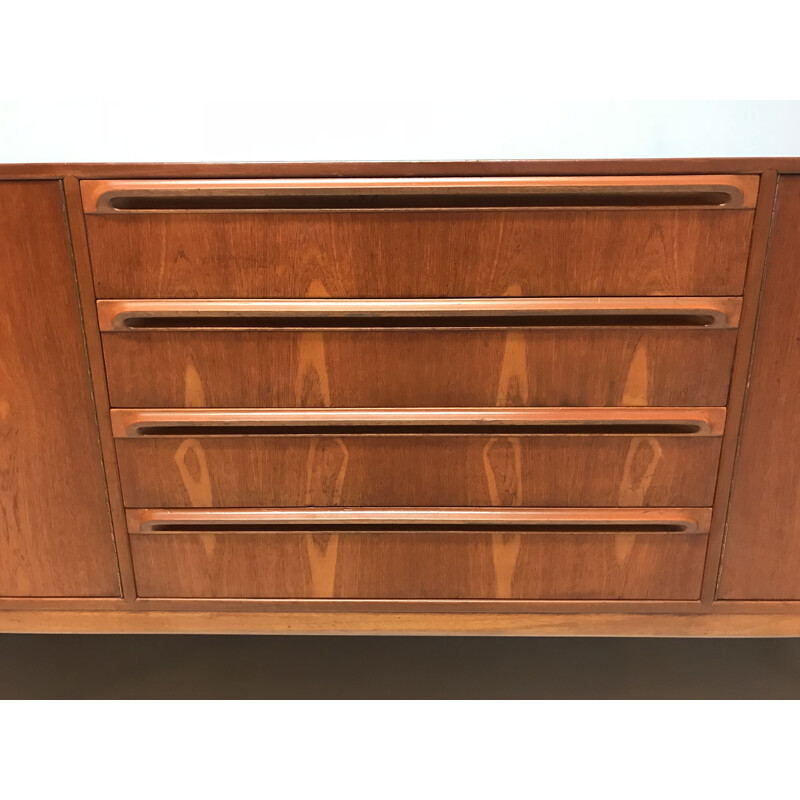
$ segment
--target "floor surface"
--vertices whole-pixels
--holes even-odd
[[[800,639],[610,639],[224,636],[0,635],[0,698],[342,698],[411,699],[418,698],[800,698]]]

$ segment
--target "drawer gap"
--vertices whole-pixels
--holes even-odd
[[[477,508],[453,507],[338,508],[304,506],[295,508],[267,509],[250,508],[127,509],[128,530],[133,534],[145,533],[192,532],[303,531],[310,532],[391,532],[400,531],[437,532],[456,531],[501,533],[505,531],[523,532],[658,533],[707,533],[710,519],[710,508],[694,508],[624,509],[620,508],[491,507]]]
[[[480,435],[487,436],[548,435],[668,435],[720,437],[724,429],[725,409],[712,407],[679,408],[649,407],[579,407],[385,408],[262,409],[218,408],[111,409],[113,435],[118,438],[212,436],[329,436]]]
[[[633,187],[625,191],[589,191],[582,189],[568,192],[526,191],[509,192],[451,193],[349,193],[345,195],[327,194],[248,194],[190,195],[126,194],[107,197],[107,207],[115,211],[345,211],[484,209],[611,207],[724,207],[737,199],[737,195],[729,191],[645,191]]]
[[[505,425],[444,425],[440,424],[424,425],[240,425],[154,425],[137,427],[134,433],[136,437],[238,436],[293,435],[324,436],[359,435],[490,435],[507,436],[530,435],[578,435],[582,434],[629,435],[696,435],[704,432],[701,424],[673,423],[630,423],[586,424],[577,423],[573,424]]]
[[[410,329],[454,328],[467,329],[629,327],[656,326],[696,328],[735,328],[740,320],[741,299],[736,297],[626,297],[604,298],[558,297],[487,297],[483,298],[422,298],[214,299],[130,299],[98,301],[98,317],[101,331],[296,329]]]
[[[488,178],[371,178],[223,180],[105,180],[83,181],[81,188],[85,212],[92,214],[106,214],[138,212],[198,212],[285,211],[308,212],[478,209],[691,207],[696,208],[750,208],[754,205],[758,184],[758,176],[728,175],[678,175],[674,176],[645,176],[533,177],[511,176]]]
[[[342,317],[323,316],[313,317],[297,317],[235,316],[231,315],[209,316],[129,316],[120,321],[118,329],[145,330],[208,329],[365,329],[404,328],[430,329],[439,328],[475,328],[631,327],[652,326],[704,328],[718,326],[718,317],[711,314],[691,314],[650,312],[634,314],[587,311],[579,314],[558,314],[493,316],[463,315],[414,317],[410,316]]]
[[[396,532],[419,533],[457,532],[476,533],[498,532],[497,527],[502,531],[511,531],[518,533],[679,533],[695,532],[692,526],[678,523],[672,524],[639,522],[604,524],[591,523],[551,524],[542,523],[534,524],[503,522],[487,530],[492,523],[474,524],[438,524],[434,527],[429,525],[395,524],[375,524],[354,522],[345,524],[328,524],[305,521],[294,524],[232,523],[191,523],[163,522],[150,524],[143,533],[217,532],[246,533],[250,532],[269,533],[295,532],[332,533],[344,532],[357,533]]]

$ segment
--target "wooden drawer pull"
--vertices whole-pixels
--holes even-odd
[[[716,328],[735,328],[739,321],[742,299],[733,297],[687,298],[631,298],[518,298],[387,300],[370,299],[258,300],[102,300],[97,302],[100,327],[102,331],[117,331],[195,329],[321,328],[432,327],[501,327],[674,326]]]
[[[166,211],[366,211],[400,209],[531,208],[699,207],[720,208],[754,208],[759,177],[743,175],[701,175],[691,176],[547,177],[375,179],[326,179],[157,181],[83,181],[81,185],[85,213],[120,213]]]
[[[625,509],[621,508],[583,509],[545,508],[506,509],[484,508],[341,508],[333,509],[285,508],[281,509],[235,509],[229,510],[207,509],[128,509],[127,518],[130,533],[223,532],[306,530],[310,529],[359,531],[422,530],[433,532],[458,530],[479,531],[496,528],[538,532],[618,533],[625,532],[676,533],[707,533],[712,509],[696,508]]]
[[[417,433],[456,434],[497,433],[504,430],[516,434],[612,434],[721,436],[724,428],[725,408],[632,408],[515,408],[451,409],[418,408],[414,409],[267,409],[113,409],[111,413],[114,436],[118,438],[212,435],[256,435],[302,433],[322,435],[370,433]]]

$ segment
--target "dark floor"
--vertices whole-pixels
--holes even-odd
[[[2,635],[0,639],[0,698],[572,698],[800,698],[800,639],[617,639],[325,637]]]

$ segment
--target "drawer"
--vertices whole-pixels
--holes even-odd
[[[187,530],[199,522],[176,512],[129,511],[131,544],[138,591],[141,597],[401,599],[437,599],[690,600],[698,598],[705,556],[708,510],[671,509],[655,512],[608,510],[583,513],[586,517],[606,520],[605,524],[581,525],[570,510],[538,516],[543,524],[520,529],[508,515],[487,529],[487,512],[475,512],[480,519],[469,530],[421,529],[419,524],[404,530],[402,524],[381,529],[388,521],[369,511],[374,524],[363,530],[347,529],[359,520],[352,513],[336,531],[311,529],[256,531],[234,529],[252,517],[244,512],[224,530]],[[693,519],[696,524],[684,526],[687,532],[671,532],[681,528],[680,519]],[[651,520],[677,520],[679,524],[654,525]],[[158,531],[142,532],[143,521]],[[538,532],[549,525],[556,530]]]
[[[646,177],[373,180],[249,181],[82,181],[87,233],[98,298],[195,297],[199,298],[408,297],[698,295],[737,295],[742,293],[758,180],[757,176],[706,175]]]
[[[725,409],[569,409],[438,412],[423,409],[400,416],[395,412],[285,412],[112,410],[119,470],[125,504],[130,507],[469,506],[708,506],[712,505]]]
[[[607,327],[543,328],[497,327],[481,329],[386,328],[223,331],[214,330],[113,332],[102,335],[111,404],[118,407],[372,407],[603,406],[725,406],[737,330],[675,327]]]

